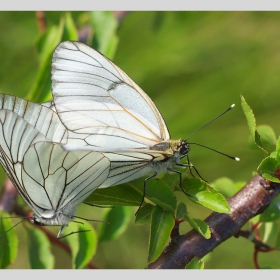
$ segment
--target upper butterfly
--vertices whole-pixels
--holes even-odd
[[[145,180],[155,177],[158,173],[169,170],[180,174],[172,165],[195,168],[188,159],[189,143],[185,140],[171,140],[166,124],[156,106],[140,87],[117,66],[105,56],[88,46],[79,42],[66,41],[59,44],[53,53],[52,66],[52,85],[53,103],[60,119],[68,131],[68,139],[66,149],[73,150],[83,147],[88,149],[102,152],[110,161],[110,171],[107,180],[101,184],[100,188],[117,185],[151,173],[153,174]],[[179,160],[186,156],[189,164],[181,164]],[[222,115],[234,106],[230,106]],[[229,157],[236,160],[239,158]]]

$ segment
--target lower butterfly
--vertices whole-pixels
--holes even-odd
[[[67,131],[61,123],[56,113],[52,110],[43,106],[12,96],[0,94],[0,162],[12,182],[22,197],[35,214],[29,219],[34,223],[40,225],[62,225],[57,237],[59,238],[65,226],[74,219],[75,208],[89,195],[107,179],[109,172],[110,162],[102,153],[89,151],[64,151],[62,144],[67,140]]]

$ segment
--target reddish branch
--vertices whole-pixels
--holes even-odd
[[[238,193],[228,200],[231,210],[230,214],[215,213],[217,212],[212,213],[205,221],[209,226],[212,233],[210,239],[206,239],[194,230],[173,240],[164,250],[160,257],[153,263],[149,264],[147,268],[152,269],[184,268],[195,256],[201,258],[211,251],[220,244],[237,233],[245,223],[256,215],[262,213],[270,203],[274,197],[280,193],[280,184],[272,183],[265,180],[260,176],[255,176],[252,180],[247,183]]]

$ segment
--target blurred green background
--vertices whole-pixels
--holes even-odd
[[[119,44],[113,61],[131,77],[152,99],[162,114],[171,133],[172,139],[187,138],[191,133],[235,102],[236,107],[220,119],[191,138],[190,141],[206,145],[234,156],[240,157],[241,162],[234,162],[220,155],[199,147],[191,147],[190,158],[202,176],[210,182],[224,175],[235,181],[249,181],[264,155],[258,150],[249,148],[249,132],[240,104],[240,93],[244,96],[254,111],[258,124],[270,124],[279,136],[280,129],[279,125],[280,115],[280,12],[130,12],[122,19],[118,30]],[[35,12],[0,12],[0,92],[25,97],[30,89],[38,68],[38,59],[34,43],[39,34]],[[142,268],[146,266],[149,227],[138,227],[132,223],[120,239],[100,244],[93,261],[99,268]],[[206,260],[206,268],[253,268],[253,245],[244,239],[231,238],[213,251]],[[18,226],[20,253],[10,268],[28,268],[24,226]],[[60,268],[71,268],[71,259],[62,250],[54,248],[56,256],[56,266]],[[260,264],[280,268],[279,253],[261,254]],[[211,212],[203,208],[195,206],[185,198],[179,198],[188,202],[190,215],[194,218],[204,218]],[[103,210],[94,208],[94,212],[89,206],[79,206],[78,215],[84,215],[85,210],[91,218],[98,218]],[[62,12],[46,12],[47,23],[58,23]],[[83,12],[73,12],[72,16],[77,24],[82,21]],[[1,182],[4,182],[5,174],[1,168]],[[190,228],[185,226],[182,233]]]

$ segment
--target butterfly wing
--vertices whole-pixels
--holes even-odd
[[[109,160],[101,153],[89,151],[65,151],[61,145],[67,141],[67,131],[60,121],[56,113],[47,104],[43,106],[12,96],[0,94],[0,161],[7,174],[26,202],[38,217],[49,219],[51,224],[56,223],[53,217],[63,209],[65,213],[73,212],[75,207],[79,204],[107,178],[109,171]],[[51,143],[56,141],[62,143]]]
[[[48,219],[52,219],[57,213],[62,211],[66,216],[73,215],[74,209],[108,177],[110,162],[102,153],[82,150],[66,151],[63,149],[61,144],[46,142],[38,142],[29,148],[24,156],[22,167],[22,185],[24,190],[28,197],[31,207],[38,216]]]
[[[75,144],[82,146],[93,146],[101,148],[124,148],[128,149],[141,148],[147,148],[154,145],[163,140],[170,139],[169,133],[164,121],[160,113],[152,101],[130,77],[106,57],[83,43],[67,41],[58,45],[53,54],[52,67],[52,85],[53,101],[57,112],[62,122],[69,131],[68,143]]]
[[[154,166],[152,162],[156,162],[163,161],[165,157],[164,153],[156,151],[148,150],[130,150],[128,151],[118,151],[106,152],[102,153],[110,160],[110,172],[107,179],[104,182],[100,188],[104,188],[125,183],[136,179],[155,171]]]
[[[67,131],[60,121],[56,113],[49,109],[42,106],[17,97],[3,94],[0,94],[0,162],[7,174],[22,196],[28,204],[28,197],[26,192],[22,186],[21,167],[24,155],[31,145],[39,141],[55,141],[63,143],[66,142],[67,136]]]
[[[67,143],[67,131],[54,110],[52,110],[46,106],[43,106],[12,95],[0,94],[0,110],[4,112],[4,110],[13,112],[14,116],[18,116],[29,125],[34,128],[39,132],[43,134],[47,138],[54,142],[63,143]],[[10,120],[5,120],[5,113],[2,113],[2,128],[4,125],[8,134],[12,135],[13,131],[13,124],[8,125],[4,122]],[[15,138],[19,140],[18,136],[13,138]],[[8,142],[9,144],[11,140],[9,138]]]
[[[99,188],[106,188],[112,186],[117,185],[134,180],[155,171],[158,173],[165,171],[167,167],[170,156],[170,152],[159,151],[147,149],[135,149],[127,150],[121,149],[109,150],[103,149],[98,151],[103,154],[110,162],[110,170],[107,178],[102,184]],[[67,145],[63,145],[64,149],[71,151],[79,150],[92,151],[96,151],[96,147],[84,147],[74,146],[70,144],[65,144]],[[157,167],[155,170],[155,164],[159,162],[163,163],[161,165],[157,165]],[[163,170],[160,169],[162,166]]]

